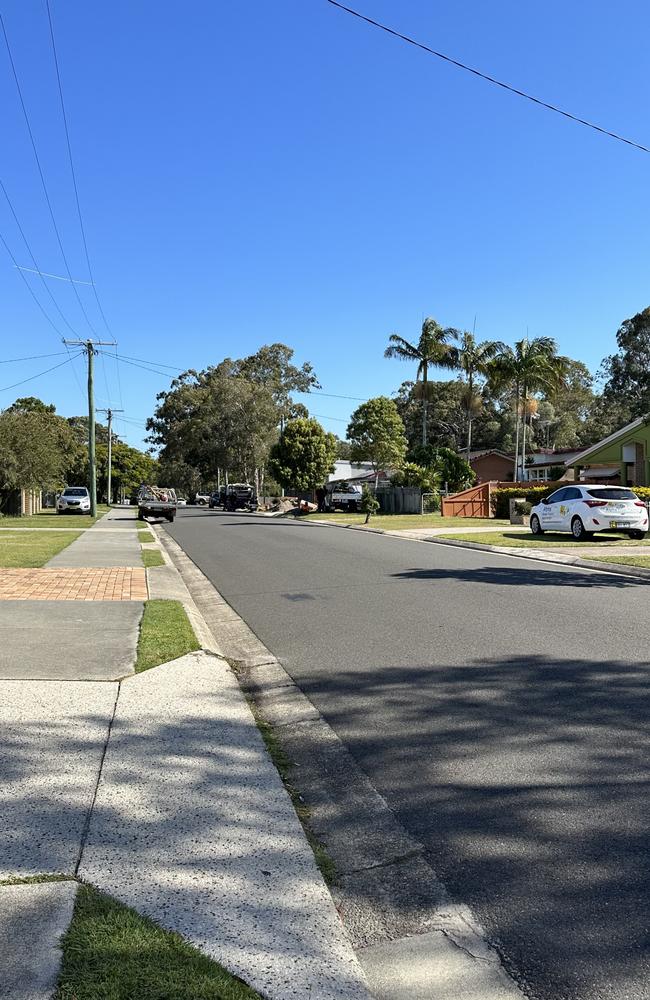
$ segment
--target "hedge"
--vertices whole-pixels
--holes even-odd
[[[534,505],[539,503],[543,497],[549,495],[556,490],[564,486],[572,485],[571,483],[565,482],[533,486],[526,488],[500,488],[493,491],[491,497],[492,509],[496,518],[509,518],[509,499],[514,498],[522,498]],[[641,500],[650,502],[650,487],[631,487]]]

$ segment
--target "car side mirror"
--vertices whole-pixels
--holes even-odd
[[[548,497],[544,497],[541,499],[541,503],[545,505],[549,505],[550,502]]]

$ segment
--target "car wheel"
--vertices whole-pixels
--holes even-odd
[[[541,526],[539,519],[537,515],[533,515],[530,520],[530,525],[531,533],[538,536],[543,534],[544,532]]]
[[[629,535],[630,539],[635,540],[641,540],[645,538],[647,533],[643,531],[639,530],[631,531],[630,530]]]
[[[357,505],[356,501],[352,501],[348,503],[348,512],[351,513],[356,513],[357,511]]]
[[[174,516],[168,516],[167,518],[168,522],[173,523],[174,519]]]
[[[137,518],[139,521],[143,521],[145,520],[143,512],[139,508]]]
[[[571,530],[574,538],[579,541],[583,541],[592,537],[593,532],[587,532],[581,519],[582,518],[575,516],[571,523]]]

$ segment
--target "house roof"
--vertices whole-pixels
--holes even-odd
[[[496,455],[514,462],[514,457],[498,449],[484,449],[482,450],[470,451],[469,456],[470,461],[489,455]]]
[[[564,463],[570,466],[583,463],[586,458],[617,440],[631,431],[647,423],[650,418],[647,414],[637,418],[622,428],[576,455],[570,462]]]

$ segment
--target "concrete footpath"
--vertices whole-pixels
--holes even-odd
[[[0,996],[5,1000],[44,1000],[52,995],[60,963],[59,939],[70,921],[77,878],[82,878],[178,933],[271,1000],[311,997],[327,1000],[367,1000],[366,981],[289,798],[266,749],[243,693],[180,576],[170,561],[144,573],[134,511],[116,508],[40,570],[24,570],[17,586],[30,585],[30,599],[0,597],[0,816],[0,881],[60,874],[73,881],[0,886]],[[204,649],[137,675],[133,673],[143,600],[141,595],[182,601]],[[128,570],[132,584],[105,583],[107,576]]]

